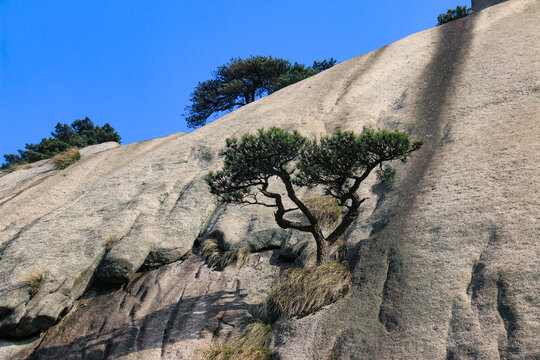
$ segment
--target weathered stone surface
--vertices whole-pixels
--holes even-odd
[[[47,159],[23,166],[18,170],[7,174],[1,173],[3,176],[0,177],[0,205],[10,199],[18,195],[27,189],[37,184],[47,177],[54,174],[57,171],[51,159]],[[115,148],[119,146],[119,144],[115,142],[109,142],[90,146],[79,150],[83,159],[106,150]]]
[[[271,251],[252,255],[246,264],[240,269],[229,267],[222,272],[212,271],[194,254],[184,262],[167,265],[135,278],[121,290],[93,289],[83,296],[71,313],[62,323],[53,327],[44,335],[39,346],[34,351],[30,345],[20,351],[18,356],[33,359],[90,359],[99,358],[147,359],[160,358],[183,359],[195,359],[201,346],[208,345],[216,337],[229,338],[235,329],[243,326],[254,305],[260,302],[261,298],[276,276],[278,268],[270,265]]]
[[[539,151],[539,37],[535,23],[540,16],[540,3],[532,1],[510,1],[444,27],[437,33],[426,32],[401,41],[406,42],[421,35],[435,35],[430,62],[419,82],[411,81],[403,101],[383,114],[383,120],[394,121],[398,118],[417,118],[414,128],[425,141],[423,152],[403,172],[392,191],[380,195],[375,210],[366,220],[374,225],[370,231],[357,227],[348,235],[349,257],[353,271],[353,292],[342,301],[312,316],[279,324],[274,333],[274,343],[283,359],[314,359],[332,355],[338,359],[391,358],[438,359],[539,359],[540,327],[540,280],[538,209],[539,172],[536,160],[530,155]],[[400,42],[386,49],[380,60],[390,60],[392,49]]]
[[[81,158],[85,158],[106,150],[112,149],[116,148],[120,146],[117,142],[109,141],[111,142],[107,142],[89,146],[81,149],[79,149],[80,155],[81,153]]]
[[[540,14],[540,4],[534,0],[512,0],[459,20],[414,35],[370,53],[348,61],[240,109],[192,133],[123,146],[88,156],[65,170],[30,175],[24,187],[10,187],[9,174],[0,178],[0,226],[0,330],[3,336],[35,333],[85,293],[69,314],[34,343],[0,347],[0,356],[18,358],[99,358],[190,359],[212,339],[226,339],[242,323],[281,270],[280,252],[293,259],[294,235],[289,238],[274,224],[272,209],[219,205],[207,190],[201,176],[221,165],[217,154],[226,137],[238,136],[261,127],[278,126],[314,137],[339,129],[400,128],[426,144],[408,165],[396,164],[399,176],[392,187],[375,186],[372,177],[360,191],[369,198],[359,219],[346,235],[348,259],[353,273],[353,291],[342,300],[308,317],[277,323],[271,337],[281,359],[320,359],[403,358],[426,359],[478,358],[532,359],[540,356],[540,281],[538,209],[540,176],[537,164],[540,104],[540,40],[536,24]],[[227,267],[222,273],[209,270],[195,255],[182,262],[199,238],[218,238],[232,251],[254,243],[261,249],[280,245],[280,250],[255,252],[245,268]],[[36,267],[45,273],[39,291],[32,298],[22,275]],[[108,282],[131,280],[120,289],[106,291],[90,286],[93,274]],[[169,262],[175,262],[139,276],[135,271]],[[120,239],[109,252],[107,243],[111,236]]]
[[[475,11],[480,11],[486,8],[503,2],[504,2],[509,0],[472,0],[472,9]]]

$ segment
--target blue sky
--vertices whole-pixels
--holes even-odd
[[[108,122],[120,133],[123,144],[189,131],[181,115],[197,82],[207,80],[215,68],[233,57],[246,57],[252,55],[269,55],[311,65],[313,61],[333,57],[340,62],[355,57],[422,30],[435,26],[437,15],[457,5],[471,5],[470,1],[422,0],[412,2],[399,0],[355,1],[281,1],[231,0],[227,1],[133,0],[0,0],[0,154],[14,153],[26,143],[35,143],[49,136],[57,122],[68,123],[88,115],[98,126]]]

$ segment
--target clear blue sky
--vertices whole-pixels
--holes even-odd
[[[270,55],[310,65],[313,61],[333,57],[341,62],[373,50],[419,31],[435,26],[437,15],[457,5],[470,5],[470,0],[424,0],[414,1],[392,0],[361,1],[355,0],[311,1],[198,0],[164,0],[160,1],[144,0],[0,0],[0,154],[14,153],[26,143],[35,143],[49,136],[57,122],[68,123],[87,116],[99,125],[109,122],[121,135],[123,144],[189,131],[181,115],[197,82],[208,79],[215,68],[233,57],[246,57],[250,55]]]

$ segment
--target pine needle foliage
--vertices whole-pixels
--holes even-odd
[[[58,123],[55,127],[54,131],[51,133],[52,137],[42,139],[40,143],[34,144],[26,144],[24,150],[20,149],[17,154],[4,154],[5,162],[0,169],[6,169],[13,165],[25,163],[30,163],[49,158],[66,150],[71,147],[83,148],[87,146],[111,141],[120,142],[121,139],[117,132],[107,123],[101,127],[95,125],[87,116],[85,119],[75,120],[71,125]]]
[[[438,17],[438,22],[437,26],[439,26],[454,20],[456,20],[469,15],[473,13],[473,11],[471,8],[467,8],[467,6],[461,6],[457,5],[456,9],[448,9],[447,13],[440,14]]]
[[[367,130],[360,134],[349,131],[339,131],[332,135],[323,137],[319,140],[310,140],[295,131],[289,132],[275,127],[266,130],[261,129],[255,134],[244,134],[241,139],[233,138],[227,139],[225,149],[220,153],[224,158],[224,167],[216,172],[210,172],[205,179],[209,186],[211,192],[219,197],[221,201],[236,204],[251,204],[276,208],[275,219],[280,228],[312,233],[317,247],[317,263],[320,264],[325,256],[328,245],[333,246],[358,216],[360,206],[368,198],[361,198],[357,192],[361,184],[373,170],[394,160],[405,162],[410,158],[412,153],[421,147],[422,141],[411,141],[406,132],[383,130],[379,131]],[[303,187],[321,187],[325,195],[333,198],[344,212],[340,221],[328,235],[323,235],[321,220],[316,217],[314,209],[297,197],[297,190]],[[277,179],[284,187],[288,203],[293,203],[289,208],[282,194],[270,188],[270,182]],[[301,215],[302,221],[294,221],[286,216],[291,213]]]
[[[321,62],[315,61],[311,67],[296,63],[292,64],[287,60],[280,58],[274,58],[270,56],[251,56],[245,59],[239,58],[233,58],[227,63],[217,68],[213,73],[213,77],[207,81],[199,82],[191,95],[191,105],[185,106],[187,126],[194,128],[204,125],[209,117],[216,113],[231,111],[237,108],[248,104],[263,96],[270,94],[284,87],[312,76],[333,66],[337,62],[333,58]]]

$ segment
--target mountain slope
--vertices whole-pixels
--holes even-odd
[[[87,157],[64,171],[47,170],[21,182],[19,170],[0,179],[0,335],[25,337],[50,329],[35,341],[23,344],[5,343],[0,352],[18,358],[193,358],[198,348],[217,338],[226,339],[246,318],[280,272],[279,247],[298,240],[299,235],[278,230],[270,209],[218,205],[201,180],[205,173],[220,166],[219,151],[226,137],[238,136],[262,127],[278,126],[314,137],[341,129],[400,128],[426,143],[409,164],[398,167],[399,178],[391,189],[375,185],[374,179],[361,190],[369,199],[360,218],[347,235],[348,256],[353,274],[353,290],[344,299],[307,318],[278,322],[272,333],[272,344],[282,359],[359,358],[459,359],[534,358],[538,353],[540,326],[540,253],[538,219],[540,174],[535,160],[540,151],[540,45],[537,22],[540,17],[540,2],[533,0],[512,0],[457,21],[413,35],[375,51],[350,60],[227,115],[194,132],[111,149]],[[244,268],[227,267],[223,272],[211,271],[191,249],[206,238],[218,238],[233,250],[252,242],[258,247]],[[40,269],[44,274],[39,290],[33,298],[23,280],[25,274]],[[130,280],[121,287],[109,287]]]

